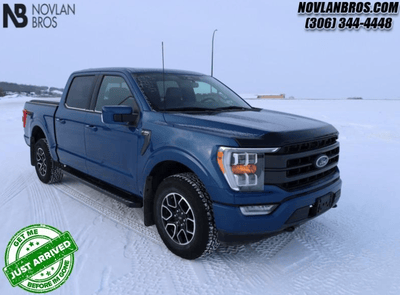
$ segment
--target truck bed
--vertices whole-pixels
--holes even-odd
[[[24,109],[28,112],[26,123],[26,127],[24,129],[24,138],[27,145],[30,145],[31,136],[35,136],[37,129],[40,128],[47,135],[46,137],[49,145],[50,151],[54,159],[58,159],[55,149],[56,145],[54,122],[54,117],[59,105],[59,101],[49,100],[32,100],[25,103]],[[33,126],[37,126],[37,128],[33,128]]]
[[[39,100],[32,100],[27,102],[27,103],[32,104],[48,105],[51,106],[58,106],[60,101],[55,101]]]

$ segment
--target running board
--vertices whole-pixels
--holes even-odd
[[[95,178],[91,177],[88,175],[70,167],[62,165],[60,165],[62,170],[64,174],[70,176],[70,177],[78,180],[102,193],[103,193],[112,198],[120,202],[125,204],[126,206],[135,208],[139,208],[143,207],[143,202],[141,198],[135,195],[115,187]]]

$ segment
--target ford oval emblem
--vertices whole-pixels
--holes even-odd
[[[329,159],[328,156],[324,155],[322,155],[318,157],[317,158],[314,163],[317,168],[321,168],[325,167],[328,163]]]

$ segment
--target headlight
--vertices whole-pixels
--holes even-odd
[[[247,148],[237,148],[221,147],[218,149],[217,160],[218,164],[229,185],[233,190],[242,191],[262,191],[264,186],[264,167],[265,169],[264,156],[265,153],[273,153],[279,150],[279,148],[265,148],[261,149]]]

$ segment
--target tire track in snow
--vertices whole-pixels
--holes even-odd
[[[284,234],[275,237],[271,240],[263,241],[245,246],[228,246],[219,248],[216,253],[202,260],[194,262],[183,260],[170,253],[161,240],[155,227],[145,227],[143,223],[143,209],[129,208],[123,204],[79,182],[66,179],[67,181],[54,185],[57,189],[82,203],[140,235],[140,241],[129,241],[127,247],[137,254],[128,256],[142,261],[137,264],[146,263],[146,267],[152,267],[147,264],[156,257],[157,265],[154,266],[153,272],[160,268],[168,271],[168,283],[173,285],[173,289],[180,293],[190,292],[204,294],[210,292],[224,294],[229,290],[235,293],[242,289],[241,294],[252,294],[248,286],[262,286],[264,282],[274,276],[274,268],[265,263],[257,263],[258,258],[251,258],[255,252],[263,257],[263,262],[265,262],[275,255],[293,239],[293,234]],[[119,284],[126,283],[130,280],[137,281],[137,271],[109,283],[108,290],[121,290]],[[264,267],[262,274],[251,266],[255,265]],[[249,259],[253,260],[252,265],[243,269]],[[138,289],[131,287],[130,292],[136,293]],[[104,284],[99,292],[103,293],[106,288]],[[221,289],[215,290],[215,285],[221,285]],[[152,252],[151,249],[156,247],[158,251]],[[253,273],[252,277],[247,276],[247,273]]]
[[[296,239],[315,254],[319,258],[315,261],[312,261],[309,266],[309,271],[305,274],[298,274],[293,278],[295,290],[305,290],[312,279],[314,292],[323,292],[327,290],[334,290],[338,294],[358,294],[360,290],[368,288],[373,290],[379,279],[377,279],[379,272],[386,273],[385,268],[391,263],[391,256],[386,256],[383,260],[379,252],[385,248],[388,238],[383,238],[382,242],[372,241],[368,239],[354,241],[355,234],[362,226],[364,229],[369,226],[364,223],[358,225],[354,227],[349,227],[353,222],[353,216],[347,216],[340,214],[344,216],[338,216],[342,223],[338,225],[342,230],[337,232],[327,218],[311,221],[299,229],[296,233]],[[325,269],[328,265],[331,269],[328,276]],[[379,236],[379,234],[371,232],[374,237]],[[365,276],[356,276],[360,273],[365,273]],[[371,243],[376,250],[370,249]],[[342,283],[337,284],[338,280]]]
[[[266,240],[244,246],[222,246],[211,256],[195,262],[183,260],[170,253],[161,240],[155,227],[146,227],[143,223],[143,209],[131,208],[75,180],[67,179],[63,182],[54,185],[57,189],[82,203],[140,235],[140,241],[129,242],[128,246],[136,251],[133,259],[143,261],[138,263],[147,263],[157,257],[157,267],[155,264],[153,272],[160,268],[168,271],[168,283],[173,285],[173,289],[179,293],[194,293],[205,294],[211,292],[218,294],[224,294],[229,290],[234,293],[249,294],[256,292],[257,288],[264,286],[265,282],[279,276],[279,271],[267,262],[278,253],[293,239],[294,235],[289,233],[284,233]],[[103,285],[98,292],[103,293],[107,290],[115,290],[122,291],[123,285],[130,281],[138,281],[136,271],[109,283],[108,289]],[[136,293],[138,288],[130,286],[130,292]],[[150,249],[158,246],[158,250],[153,253]],[[219,290],[214,289],[216,285],[222,286]],[[146,267],[154,267],[147,265]]]
[[[140,235],[134,237],[129,230],[125,228],[124,231],[125,232],[126,244],[124,252],[124,256],[131,259],[131,270],[126,274],[121,277],[116,279],[108,283],[110,270],[104,268],[100,289],[96,294],[100,295],[107,294],[163,294],[167,290],[173,290],[173,288],[165,275],[165,270],[160,259],[168,254],[165,249],[159,252],[160,247],[145,237]]]
[[[87,263],[89,253],[91,253],[92,246],[98,241],[98,237],[93,237],[88,240],[88,234],[92,229],[93,225],[95,221],[92,223],[85,227],[81,227],[78,232],[74,234],[74,239],[78,245],[79,249],[75,254],[75,261],[73,273],[74,277],[79,278],[83,270]],[[73,285],[74,291],[70,294],[79,294],[80,284],[75,280]]]
[[[31,203],[31,205],[33,216],[33,222],[34,224],[38,224],[43,223],[44,225],[46,221],[45,218],[45,213],[43,209],[43,206],[41,206],[41,203],[37,196],[41,193],[38,189],[37,185],[32,184],[28,186],[28,191],[29,199]]]
[[[158,235],[155,226],[149,227],[144,226],[143,220],[137,217],[141,215],[136,211],[143,210],[136,208],[129,208],[120,202],[113,199],[102,193],[83,185],[85,190],[89,192],[89,193],[84,194],[75,188],[81,186],[75,181],[69,181],[53,185],[59,190],[76,200],[86,205],[107,217],[123,225],[139,234],[148,238],[158,245],[163,245],[163,243]]]
[[[223,294],[229,290],[236,293],[248,294],[255,293],[269,282],[273,283],[275,290],[279,292],[278,286],[284,289],[288,278],[296,279],[294,285],[296,291],[307,290],[310,280],[320,281],[307,275],[310,268],[321,269],[346,255],[346,249],[342,242],[347,240],[351,235],[351,231],[344,237],[336,231],[324,225],[324,223],[313,221],[299,228],[293,233],[286,233],[252,244],[237,246],[222,246],[212,255],[200,261],[201,267],[190,262],[183,261],[170,253],[163,244],[154,226],[149,228],[143,225],[142,209],[130,208],[121,203],[78,182],[68,180],[53,187],[68,195],[140,235],[139,241],[130,242],[136,250],[135,260],[144,261],[139,263],[145,263],[157,256],[158,266],[168,271],[168,283],[173,285],[172,289],[179,293],[183,292],[204,294],[210,292]],[[309,253],[304,252],[304,257],[292,263],[288,262],[281,264],[271,260],[282,251],[290,243],[298,243],[308,249]],[[129,280],[137,281],[137,270],[110,283],[107,290],[114,290],[118,293]],[[336,278],[340,277],[340,273],[334,273],[331,277],[321,280],[320,284],[330,287],[334,287]],[[137,293],[138,288],[131,286],[129,292]],[[149,266],[154,271],[158,270],[156,266]],[[215,285],[224,286],[216,291]],[[159,251],[150,251],[155,247],[159,247]],[[166,284],[163,279],[158,282],[162,285]],[[347,290],[343,289],[339,293],[346,294]],[[138,265],[134,264],[132,269],[138,269]],[[101,293],[107,288],[103,285]],[[191,284],[185,284],[188,280]]]
[[[289,233],[282,233],[282,234],[250,244],[233,246],[223,246],[217,250],[216,254],[211,257],[216,263],[203,262],[207,265],[207,272],[210,273],[210,277],[214,277],[219,278],[213,284],[220,284],[222,274],[218,274],[222,271],[226,273],[225,277],[231,280],[223,289],[228,289],[233,293],[237,293],[238,289],[243,294],[256,294],[263,290],[268,282],[272,282],[281,276],[282,272],[276,268],[274,263],[271,263],[271,259],[286,247],[287,244],[293,239],[293,235]],[[232,285],[232,281],[236,283]]]
[[[28,187],[28,190],[32,206],[33,217],[34,223],[40,223],[49,225],[54,227],[63,232],[68,229],[68,224],[63,211],[59,197],[59,195],[57,191],[53,185],[44,184],[37,179],[32,181]],[[72,290],[74,289],[77,290],[76,286],[70,284],[66,284],[61,288],[59,290],[60,294],[73,294]]]
[[[30,199],[32,200],[34,216],[38,223],[43,223],[48,225],[53,226],[62,231],[66,230],[66,221],[63,210],[62,211],[61,206],[57,192],[52,185],[43,184],[38,180],[33,182],[32,182],[29,188],[31,192]]]
[[[343,267],[343,255],[346,253],[345,248],[345,243],[342,237],[332,230],[322,222],[313,220],[302,227],[296,232],[296,240],[316,255],[317,259],[312,265],[311,270],[305,274],[297,274],[295,278],[295,283],[294,285],[296,290],[307,290],[310,280],[313,280],[313,288],[314,292],[322,292],[325,290],[331,290],[336,289],[336,294],[353,294],[356,289],[344,288],[345,283],[343,279],[343,272],[347,271]],[[323,271],[326,265],[336,265],[331,270],[328,277]],[[342,281],[340,285],[337,284],[338,281]],[[318,274],[320,272],[324,275]]]
[[[207,275],[207,279],[213,282],[211,285],[223,285],[223,292],[221,289],[221,294],[228,290],[233,293],[237,293],[239,289],[241,294],[252,294],[256,293],[265,286],[266,282],[271,281],[274,277],[279,276],[279,272],[269,260],[278,253],[293,239],[293,235],[288,233],[284,233],[266,240],[244,245],[221,245],[213,255],[202,260],[205,271]],[[214,292],[211,288],[208,292]]]
[[[0,208],[6,204],[14,198],[23,191],[24,191],[29,184],[33,182],[34,178],[34,173],[28,171],[24,171],[26,172],[19,174],[17,178],[15,180],[8,184],[0,194]]]
[[[237,264],[232,262],[224,256],[225,254],[214,253],[214,254],[208,257],[201,259],[201,261],[208,276],[207,284],[205,286],[201,286],[203,290],[202,294],[249,294],[247,295],[254,294],[251,286],[248,283],[246,278],[243,277],[247,275],[245,275],[242,267],[237,268]],[[238,255],[234,255],[235,257]]]

